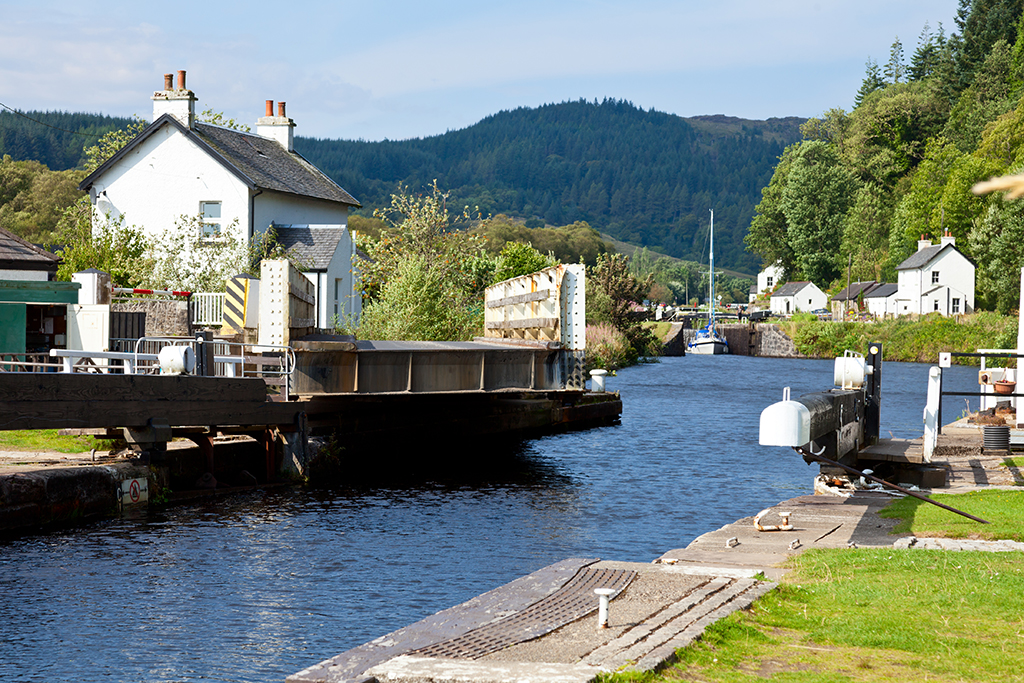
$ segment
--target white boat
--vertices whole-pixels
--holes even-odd
[[[695,336],[687,345],[687,353],[703,355],[729,354],[729,349],[727,341],[717,330],[715,326],[715,296],[714,289],[715,275],[713,251],[713,210],[711,210],[709,261],[710,270],[709,277],[710,284],[709,291],[709,316],[707,325],[696,331]]]

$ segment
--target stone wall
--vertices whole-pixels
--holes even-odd
[[[188,306],[187,301],[178,300],[134,299],[126,301],[117,301],[112,303],[112,311],[139,312],[145,312],[146,316],[145,331],[146,336],[193,336],[189,325]]]
[[[781,357],[786,358],[803,357],[797,350],[793,341],[776,324],[764,323],[753,324],[724,324],[717,326],[729,344],[731,355],[749,355],[765,357]],[[685,347],[695,336],[695,330],[682,328],[677,331],[673,325],[674,335],[670,333],[671,343],[667,340],[665,355],[681,355],[678,351],[678,347]]]
[[[781,357],[785,358],[804,357],[797,350],[792,339],[785,334],[778,325],[767,323],[755,323],[757,341],[758,355],[765,357]]]

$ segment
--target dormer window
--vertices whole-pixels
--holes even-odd
[[[221,202],[218,201],[214,202],[206,201],[208,202],[200,202],[200,213],[202,221],[202,238],[216,238],[221,236]]]

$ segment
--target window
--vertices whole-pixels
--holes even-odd
[[[934,311],[938,311],[939,309],[939,301],[937,300],[933,300],[933,309]]]
[[[931,283],[934,284],[939,284],[939,271],[932,271],[931,276]]]
[[[766,279],[766,287],[767,289],[771,289],[773,280],[772,276],[767,276]]]
[[[951,314],[958,314],[960,311],[960,298],[953,298],[951,304]]]
[[[202,223],[203,237],[208,238],[219,237],[221,234],[221,202],[200,202],[200,212]]]

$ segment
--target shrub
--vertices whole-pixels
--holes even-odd
[[[608,323],[599,323],[586,326],[586,347],[587,369],[598,369],[613,370],[637,363],[638,353],[631,345],[624,334]]]

